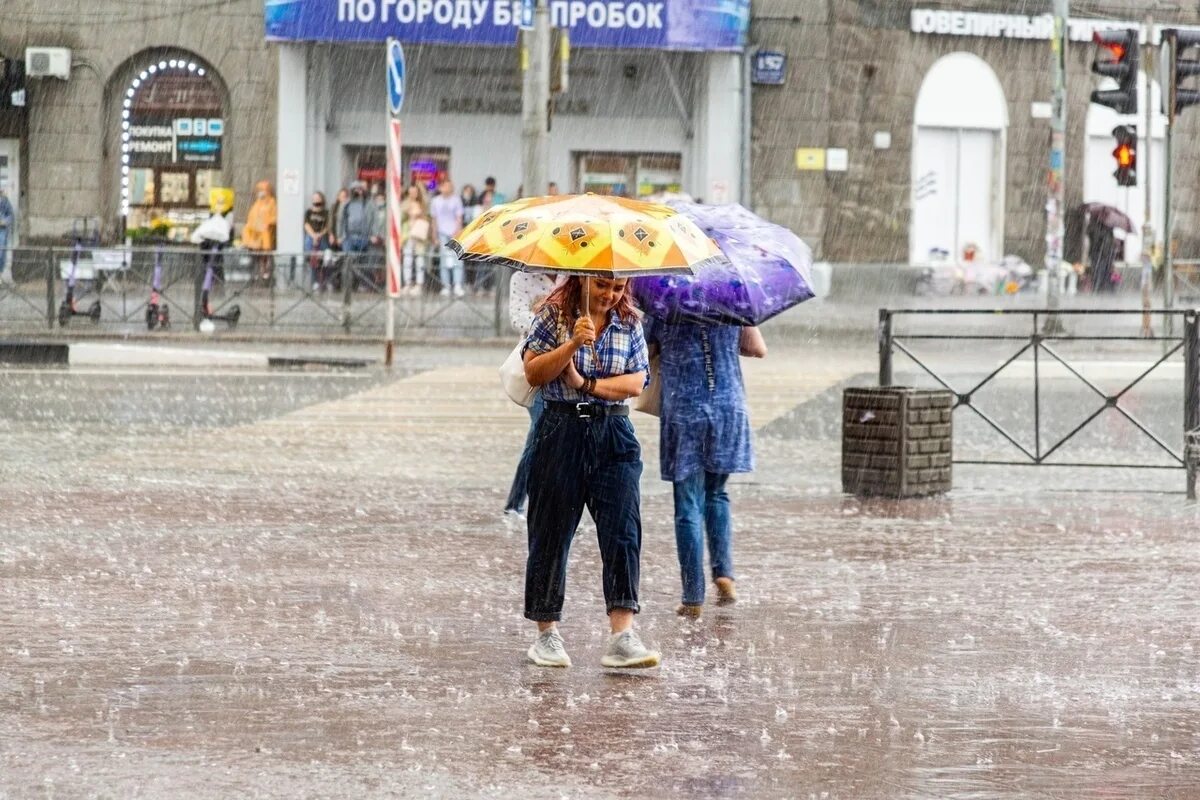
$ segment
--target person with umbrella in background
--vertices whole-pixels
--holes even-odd
[[[705,599],[704,553],[706,537],[711,571],[720,605],[737,601],[732,551],[733,529],[726,483],[731,474],[754,471],[751,431],[739,356],[765,358],[768,349],[757,325],[811,296],[811,251],[792,232],[763,220],[740,206],[709,206],[683,201],[668,203],[698,224],[721,248],[728,261],[709,263],[693,277],[636,278],[634,291],[649,314],[644,324],[649,347],[656,354],[660,389],[660,466],[662,479],[673,483],[675,532],[682,587],[681,602],[675,611],[682,617],[699,618]]]
[[[629,419],[628,399],[640,396],[647,383],[648,354],[640,320],[627,287],[630,275],[690,273],[708,261],[725,259],[696,226],[663,205],[589,195],[527,198],[485,212],[449,245],[465,260],[507,265],[523,271],[561,273],[570,277],[552,292],[535,319],[523,352],[524,375],[530,387],[541,389],[545,410],[536,424],[529,482],[528,549],[525,578],[525,617],[537,623],[538,635],[526,656],[540,666],[567,667],[571,662],[557,627],[563,609],[568,553],[585,507],[595,520],[603,565],[603,587],[611,632],[600,663],[608,668],[654,667],[661,655],[645,646],[633,628],[633,616],[638,612],[642,528],[640,509],[641,448]]]
[[[1128,216],[1115,207],[1096,202],[1084,204],[1083,209],[1087,219],[1086,232],[1088,275],[1092,293],[1114,292],[1120,277],[1113,271],[1114,261],[1124,259],[1124,235],[1134,232],[1133,224]],[[1117,230],[1122,232],[1118,238]]]

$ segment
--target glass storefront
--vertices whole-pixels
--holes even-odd
[[[682,190],[681,167],[682,158],[679,153],[589,153],[575,153],[576,173],[575,187],[579,192],[630,197],[645,197],[666,192],[678,193]]]
[[[185,241],[192,228],[208,216],[209,188],[222,185],[222,156],[225,127],[225,116],[220,91],[204,67],[185,58],[150,59],[143,70],[131,80],[122,102],[121,165],[122,207],[127,235],[135,239],[146,235],[163,236],[176,241]]]

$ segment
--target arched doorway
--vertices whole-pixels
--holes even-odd
[[[192,54],[180,51],[147,51],[130,59],[110,80],[108,95],[115,108],[117,167],[118,211],[127,235],[134,237],[152,232],[183,241],[194,226],[208,216],[209,189],[224,184],[227,94],[223,83],[207,63]]]
[[[1008,123],[1007,105],[1001,85],[989,65],[972,53],[958,52],[944,56],[931,66],[922,83],[915,105],[912,162],[912,216],[910,226],[910,262],[925,263],[943,253],[952,260],[958,259],[969,244],[977,247],[977,260],[994,260],[1003,256],[1004,230],[1005,136]]]
[[[1156,237],[1161,237],[1164,210],[1165,148],[1166,117],[1161,113],[1160,88],[1157,81],[1151,81],[1149,96],[1146,90],[1146,72],[1139,72],[1138,107],[1137,115],[1120,115],[1107,106],[1089,104],[1085,127],[1086,135],[1083,180],[1084,201],[1102,203],[1118,208],[1130,217],[1135,230],[1125,238],[1125,261],[1136,261],[1141,251],[1141,228],[1145,221],[1145,190],[1147,176],[1154,195],[1152,202],[1152,219],[1157,226]],[[1137,187],[1119,187],[1114,176],[1115,164],[1113,153],[1115,142],[1112,132],[1118,125],[1138,126],[1138,142]],[[1145,113],[1147,96],[1151,102],[1153,134],[1149,139],[1154,145],[1148,146]],[[1117,88],[1115,81],[1108,77],[1099,84],[1101,89]]]

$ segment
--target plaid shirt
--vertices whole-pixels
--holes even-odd
[[[595,344],[596,360],[590,347],[582,347],[574,354],[574,363],[581,376],[603,378],[640,372],[646,373],[646,383],[650,382],[648,350],[640,321],[629,323],[622,321],[616,311],[611,311],[608,324]],[[546,306],[537,314],[524,348],[539,355],[551,352],[570,338],[565,321],[560,319],[556,309]],[[570,389],[561,377],[541,386],[543,397],[547,401],[582,402],[617,405],[628,401],[608,401]]]

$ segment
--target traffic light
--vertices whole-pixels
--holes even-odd
[[[1116,145],[1113,151],[1116,167],[1114,174],[1118,186],[1128,187],[1137,186],[1137,126],[1123,125],[1113,129],[1113,135],[1116,141]]]
[[[1171,75],[1170,94],[1174,99],[1173,108],[1169,113],[1172,118],[1188,106],[1200,103],[1200,90],[1181,87],[1181,82],[1192,76],[1200,74],[1200,59],[1183,57],[1191,52],[1193,48],[1200,47],[1200,31],[1190,30],[1166,29],[1163,36],[1174,41],[1174,62]]]
[[[1119,88],[1114,90],[1094,90],[1091,95],[1092,102],[1111,107],[1119,114],[1137,114],[1137,89],[1139,54],[1138,29],[1120,29],[1116,30],[1096,31],[1093,36],[1094,42],[1100,45],[1096,52],[1091,69],[1094,73],[1116,79]]]

